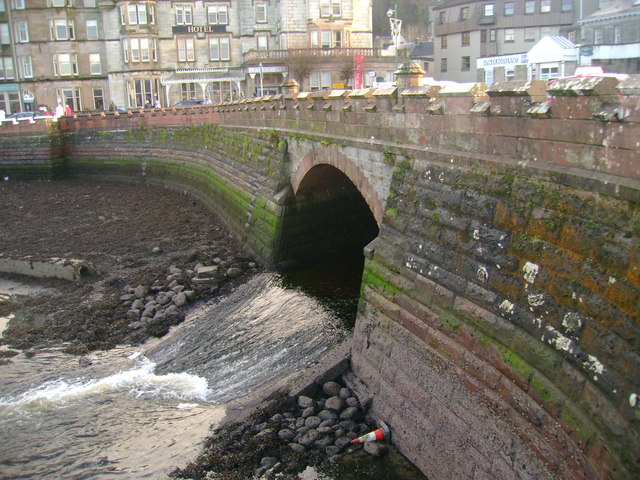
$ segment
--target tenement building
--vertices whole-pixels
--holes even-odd
[[[372,47],[371,0],[312,0],[305,2],[290,0],[165,1],[75,0],[0,0],[0,106],[7,114],[21,110],[52,109],[59,103],[69,105],[74,111],[116,108],[140,108],[153,105],[170,106],[182,100],[222,101],[277,93],[284,80],[294,79],[306,90],[365,86],[368,79],[394,73],[393,57],[380,57],[380,51]]]

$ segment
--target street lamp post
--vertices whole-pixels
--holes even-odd
[[[390,22],[390,26],[391,34],[393,38],[395,49],[395,71],[398,67],[398,53],[399,39],[402,26],[402,20],[398,18],[397,9],[397,3],[393,9],[389,8],[390,9],[386,12]]]

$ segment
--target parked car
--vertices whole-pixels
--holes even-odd
[[[193,106],[202,105],[204,101],[198,100],[184,100],[178,102],[174,104],[174,107],[178,107]]]
[[[30,118],[34,118],[38,116],[41,116],[40,112],[32,111],[25,111],[23,112],[16,112],[7,116],[6,118],[9,119],[17,119],[17,120]]]

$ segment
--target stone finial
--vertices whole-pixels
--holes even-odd
[[[425,74],[425,72],[416,61],[411,61],[401,65],[395,72],[397,85],[400,90],[421,85],[420,84],[420,80]]]
[[[281,85],[282,90],[285,95],[295,95],[295,94],[299,93],[299,83],[294,79],[289,79]]]

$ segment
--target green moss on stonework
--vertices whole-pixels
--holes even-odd
[[[401,293],[401,290],[390,281],[386,275],[380,273],[371,263],[367,262],[363,271],[360,295],[364,292],[364,288],[368,285],[369,286],[381,288],[383,292],[393,295]]]

